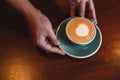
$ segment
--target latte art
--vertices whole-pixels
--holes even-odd
[[[78,27],[76,29],[76,33],[77,35],[82,37],[87,36],[88,36],[89,32],[89,30],[87,26],[88,25],[82,24],[78,25]]]

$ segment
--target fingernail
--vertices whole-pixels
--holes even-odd
[[[65,52],[63,51],[62,50],[61,55],[65,55]]]
[[[59,54],[61,55],[65,55],[64,51],[63,53]]]

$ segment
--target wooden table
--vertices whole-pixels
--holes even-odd
[[[0,26],[1,24],[0,31],[0,80],[120,80],[120,9],[119,4],[120,6],[120,0],[94,0],[96,8],[96,10],[98,21],[98,25],[100,28],[103,36],[103,40],[102,45],[99,51],[93,56],[89,58],[85,59],[75,59],[68,56],[67,55],[63,56],[55,54],[51,54],[45,53],[42,49],[38,48],[35,47],[29,37],[24,33],[27,28],[23,30],[22,30],[25,25],[26,26],[27,26],[25,21],[23,17],[21,19],[21,15],[17,12],[4,3],[0,3],[1,4],[0,11],[1,9],[0,22]],[[56,14],[56,24],[54,24],[54,19],[50,19],[54,25],[58,25],[61,20],[64,18],[59,16],[61,15],[65,15],[57,11],[53,13]],[[43,3],[38,2],[34,0],[33,3],[38,6],[38,4],[42,4]],[[43,0],[44,4],[41,6],[45,6],[45,4],[50,4],[50,1],[47,2]],[[49,6],[49,7],[52,11],[52,8],[57,8],[50,5]],[[47,15],[52,17],[52,14]],[[22,28],[17,28],[21,26]],[[43,11],[45,11],[44,9],[43,7]],[[12,28],[9,27],[14,27]]]

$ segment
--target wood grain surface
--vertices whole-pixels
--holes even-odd
[[[120,6],[120,0],[94,0],[96,11],[98,21],[98,25],[101,30],[103,36],[103,40],[102,45],[100,49],[96,54],[89,58],[85,59],[75,59],[68,56],[67,55],[63,56],[56,54],[50,53],[46,53],[41,49],[33,45],[27,33],[27,25],[25,20],[23,16],[18,12],[12,8],[7,4],[4,2],[0,2],[0,80],[120,80],[120,9],[119,4]],[[31,0],[31,1],[37,8],[42,10],[50,19],[55,28],[56,27],[57,27],[60,22],[68,16],[68,12],[60,12],[65,10],[64,9],[62,10],[63,7],[59,8],[63,4],[59,4],[59,6],[58,6],[54,4],[58,1],[53,2],[44,0]],[[65,0],[61,0],[61,3],[65,2],[63,1]]]

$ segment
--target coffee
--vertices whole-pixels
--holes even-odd
[[[68,23],[66,27],[66,34],[69,39],[73,42],[79,44],[86,44],[92,41],[94,38],[96,34],[96,30],[92,22],[89,20],[85,18],[75,18],[71,19]]]

